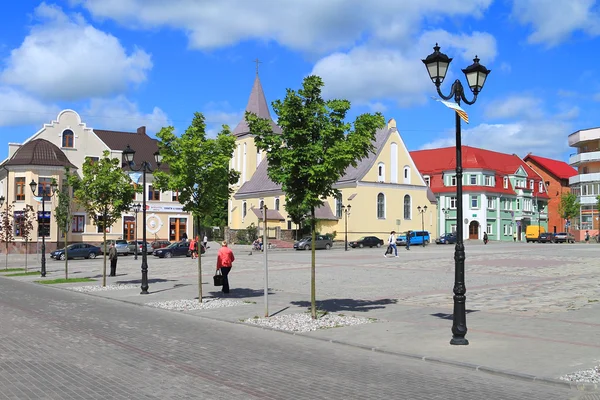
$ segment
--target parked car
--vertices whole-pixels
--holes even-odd
[[[331,238],[327,236],[323,235],[316,235],[315,249],[324,249],[328,250],[332,248],[333,242]],[[307,236],[294,243],[294,248],[297,250],[310,250],[312,246],[312,240],[311,236]]]
[[[383,240],[377,237],[373,236],[365,236],[363,237],[362,237],[357,240],[348,242],[348,245],[352,247],[353,248],[360,247],[358,248],[368,247],[372,248],[373,247],[380,247],[384,244]]]
[[[151,243],[151,246],[153,250],[166,247],[170,245],[171,243],[170,241],[164,240],[159,240]]]
[[[539,235],[537,242],[540,243],[553,243],[554,241],[554,234],[549,232],[544,232]]]
[[[410,244],[413,245],[421,245],[430,243],[430,235],[428,231],[411,231]],[[398,246],[402,246],[406,245],[407,232],[397,235],[396,243]]]
[[[67,246],[67,255],[69,259],[76,258],[85,258],[94,259],[99,254],[101,254],[101,249],[97,246],[85,243],[76,243]],[[50,253],[51,258],[58,260],[65,260],[65,248],[61,248],[63,249],[58,249]]]
[[[575,241],[574,237],[571,233],[561,232],[559,233],[554,234],[554,243],[575,243]]]
[[[118,239],[120,240],[107,240],[104,244],[104,242],[99,245],[101,246],[99,246],[101,250],[100,254],[103,254],[104,251],[108,252],[110,248],[110,245],[114,243],[116,248],[119,255],[128,255],[130,252],[129,246],[126,240],[122,240]]]
[[[129,251],[133,254],[135,254],[136,250],[136,241],[131,241],[128,243]],[[137,242],[137,253],[140,254],[143,252],[143,246],[144,242],[139,240]],[[146,250],[147,254],[151,254],[153,251],[152,245],[148,242],[146,242]]]
[[[191,256],[189,249],[189,242],[175,242],[166,247],[154,250],[153,253],[154,256],[162,258],[168,258],[182,256]],[[205,250],[204,246],[201,246],[201,254],[205,254]]]
[[[452,233],[447,233],[440,236],[440,237],[435,240],[436,244],[455,244],[457,240],[456,234]],[[412,245],[412,240],[411,243]]]

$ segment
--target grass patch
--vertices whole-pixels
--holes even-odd
[[[58,278],[60,279],[48,280],[43,280],[35,281],[36,283],[45,284],[55,284],[68,283],[89,282],[93,282],[97,281],[95,279],[85,278],[72,278],[68,279],[62,278]]]
[[[25,276],[40,275],[40,271],[32,271],[30,272],[24,272],[14,273],[3,275],[9,277]]]
[[[588,303],[594,303],[599,301],[600,300],[594,299],[588,299]]]
[[[21,271],[25,271],[25,269],[23,268],[10,268],[8,269],[4,269],[0,270],[0,273],[15,272]]]
[[[243,303],[248,304],[256,304],[256,302],[254,301],[244,300]]]

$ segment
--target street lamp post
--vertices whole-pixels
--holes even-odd
[[[142,171],[143,181],[143,200],[142,204],[143,224],[143,238],[142,238],[144,245],[142,249],[142,260],[141,271],[142,273],[141,294],[148,294],[148,287],[149,289],[148,279],[147,246],[146,245],[147,238],[146,223],[146,172],[152,172],[153,170],[149,162],[144,160],[138,168],[134,168],[134,160],[135,150],[131,149],[129,145],[123,150],[123,155],[129,167],[133,171]],[[161,166],[162,157],[158,151],[154,153],[154,156],[156,165],[155,169]],[[137,241],[136,243],[136,249],[137,247]]]
[[[133,211],[135,214],[135,234],[134,232],[135,238],[135,246],[134,259],[137,260],[138,258],[138,239],[137,235],[138,225],[138,221],[137,216],[141,209],[141,203],[137,203],[132,206]],[[143,246],[146,246],[145,242]]]
[[[351,209],[351,205],[346,206],[342,205],[341,208],[342,208],[345,215],[345,251],[348,251],[348,231],[347,227],[348,221],[348,217],[350,213]]]
[[[422,224],[422,231],[424,231],[424,214],[427,210],[427,206],[425,205],[424,207],[418,206],[417,208],[418,212],[421,216]],[[426,243],[425,239],[424,241],[423,239],[423,247],[425,247]]]
[[[456,135],[456,171],[457,215],[457,238],[454,257],[455,261],[455,280],[453,289],[454,295],[454,303],[452,331],[453,336],[449,344],[458,345],[468,345],[468,341],[465,337],[467,332],[466,319],[466,291],[464,275],[465,252],[463,238],[463,210],[462,187],[462,157],[461,134],[461,117],[457,111],[455,115]],[[422,61],[426,67],[430,78],[436,87],[438,95],[445,100],[453,99],[458,105],[462,101],[470,106],[475,103],[479,94],[483,87],[490,70],[480,64],[477,56],[473,59],[473,64],[462,70],[466,77],[468,85],[474,96],[471,101],[466,98],[462,83],[458,79],[452,84],[450,94],[446,96],[442,92],[440,87],[445,77],[452,58],[439,51],[440,48],[436,42],[433,53]]]
[[[46,197],[52,197],[57,190],[58,185],[54,180],[49,188],[46,188],[45,184],[41,189],[38,185],[33,179],[29,185],[31,189],[34,196],[41,196],[42,200],[42,219],[45,219],[45,205]],[[41,266],[41,276],[44,277],[46,276],[46,265],[45,246],[45,242],[46,230],[42,228],[42,246],[41,253],[42,251]],[[39,224],[39,213],[38,216],[38,236],[40,231]],[[37,189],[37,195],[36,192],[36,187]]]

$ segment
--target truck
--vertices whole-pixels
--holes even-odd
[[[545,233],[546,231],[544,227],[536,225],[530,225],[526,227],[526,235],[525,233],[526,241],[527,243],[532,242],[537,242],[541,233]]]

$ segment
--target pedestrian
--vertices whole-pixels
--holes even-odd
[[[589,236],[589,232],[587,229],[585,235],[585,240],[586,244],[589,243],[590,235]]]
[[[194,238],[193,237],[190,241],[189,245],[189,249],[190,253],[192,259],[195,259],[195,248],[196,242]]]
[[[388,239],[388,246],[384,255],[387,259],[387,255],[388,251],[391,255],[392,251],[390,250],[394,249],[395,253],[395,257],[399,257],[398,256],[396,244],[395,231],[391,231],[389,236]]]
[[[118,256],[117,250],[114,243],[111,243],[110,248],[108,254],[110,262],[110,268],[111,268],[109,277],[110,276],[116,276],[116,272]]]
[[[410,243],[411,239],[412,231],[408,231],[406,235],[406,250],[410,250]]]
[[[516,242],[517,237],[517,233],[515,232],[513,235],[513,241]]]
[[[205,249],[207,248],[207,244],[208,240],[206,233],[205,232],[203,239],[203,245]]]
[[[228,276],[229,272],[231,271],[232,265],[235,259],[234,255],[232,251],[228,246],[227,241],[222,241],[222,247],[219,249],[217,257],[217,264],[216,266],[217,270],[221,270],[223,277],[223,281],[222,292],[225,294],[229,293],[230,289],[229,287]]]
[[[181,241],[186,242],[188,238],[186,231],[185,233],[184,231],[181,237]]]
[[[488,237],[487,232],[484,232],[483,236],[483,240],[484,244],[487,244],[488,242]]]

